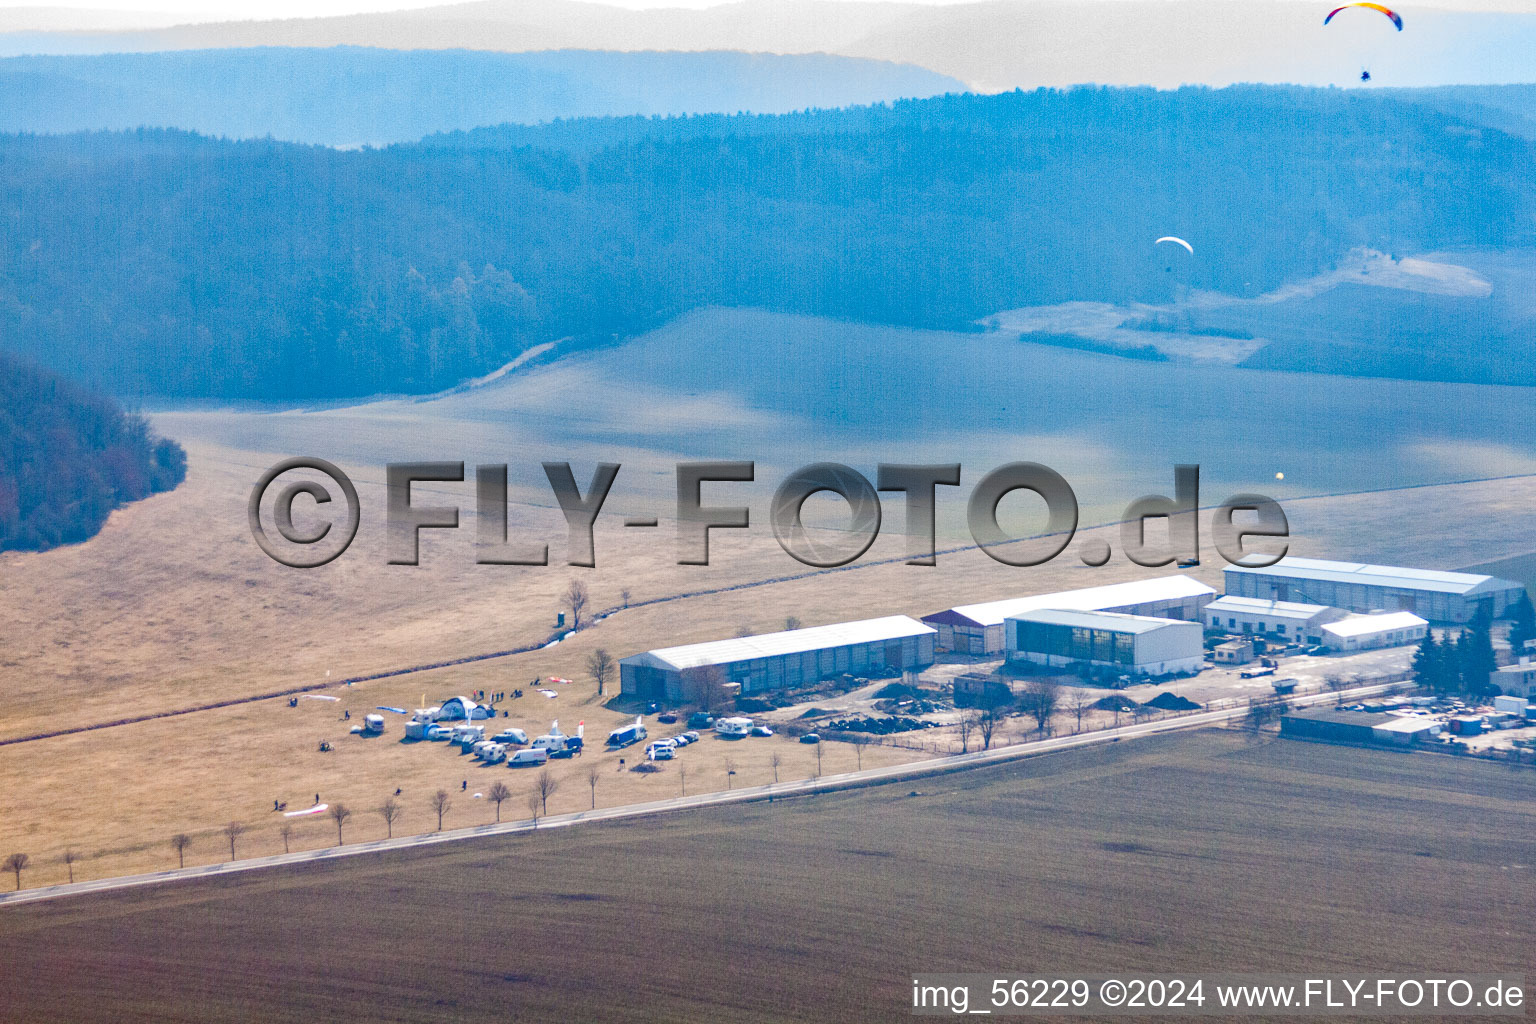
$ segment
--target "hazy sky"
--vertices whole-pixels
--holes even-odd
[[[167,14],[197,21],[231,20],[261,18],[312,17],[442,6],[445,0],[0,0],[0,8],[87,9],[122,12],[150,12],[160,16],[149,20],[162,22]],[[1428,3],[1405,3],[1394,5],[1406,12],[1418,7],[1459,10],[1536,11],[1536,0],[1432,0]],[[707,7],[732,0],[599,0],[604,4],[635,9],[665,7]],[[972,2],[968,0],[904,0],[909,2],[942,4]],[[1081,0],[1085,3],[1108,3],[1116,0]],[[1312,2],[1323,3],[1327,0],[1296,0],[1300,3]]]

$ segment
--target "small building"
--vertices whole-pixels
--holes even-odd
[[[998,707],[1011,703],[1014,697],[1012,687],[1005,681],[991,676],[967,674],[958,676],[953,680],[953,699],[956,707],[965,708],[981,708]]]
[[[1271,566],[1259,568],[1232,566],[1223,571],[1227,595],[1286,602],[1302,602],[1364,612],[1382,610],[1411,612],[1435,622],[1467,623],[1481,611],[1496,619],[1505,616],[1508,609],[1519,601],[1525,590],[1520,583],[1485,575],[1335,561],[1288,556]]]
[[[1280,732],[1283,737],[1331,742],[1365,744],[1376,742],[1375,729],[1398,720],[1398,716],[1381,713],[1355,712],[1330,709],[1308,709],[1282,715]]]
[[[1437,720],[1420,716],[1388,716],[1394,720],[1372,727],[1373,741],[1389,745],[1406,746],[1422,742],[1438,736],[1443,730],[1443,723]]]
[[[1321,643],[1334,651],[1356,651],[1414,644],[1422,641],[1429,624],[1422,618],[1409,611],[1350,616],[1321,626]]]
[[[1239,665],[1246,664],[1252,661],[1254,657],[1254,644],[1248,640],[1230,640],[1217,645],[1212,651],[1213,662],[1220,665]]]
[[[1108,612],[1055,609],[1041,609],[1006,618],[1006,654],[1009,659],[1056,666],[1080,664],[1115,669],[1125,674],[1140,675],[1196,674],[1204,668],[1203,628],[1199,622]]]
[[[1490,674],[1490,683],[1502,693],[1525,698],[1529,700],[1536,699],[1536,662],[1528,656],[1522,656],[1516,664],[1500,667]]]
[[[684,676],[690,669],[719,668],[725,683],[739,683],[741,695],[810,684],[835,675],[890,670],[920,670],[934,663],[936,630],[905,615],[894,616],[659,649],[621,659],[620,665],[621,692],[644,699],[677,701],[684,698]]]
[[[1344,618],[1350,613],[1343,610],[1323,605],[1225,595],[1207,603],[1204,612],[1206,627],[1213,631],[1259,636],[1273,636],[1286,641],[1319,643],[1321,625]]]
[[[1484,720],[1481,716],[1471,715],[1452,717],[1449,721],[1449,728],[1452,733],[1463,736],[1472,736],[1481,734],[1484,730]]]
[[[924,616],[922,621],[937,630],[937,649],[978,656],[1003,653],[1006,647],[1004,623],[1007,617],[1041,609],[1106,611],[1163,618],[1202,621],[1203,607],[1216,597],[1216,590],[1185,575],[1175,575],[1057,593],[1014,598],[961,606]]]

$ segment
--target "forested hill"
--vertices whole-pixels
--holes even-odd
[[[1416,104],[1359,92],[1241,86],[1173,91],[1088,89],[934,98],[882,107],[770,117],[581,122],[518,135],[514,145],[426,143],[355,152],[255,141],[231,142],[166,131],[0,139],[0,343],[75,368],[130,395],[301,399],[434,390],[494,367],[531,345],[556,338],[611,339],[704,304],[747,305],[901,325],[956,326],[1014,306],[1075,300],[1162,301],[1183,287],[1253,295],[1323,270],[1356,245],[1392,252],[1536,243],[1533,144]],[[1149,243],[1167,233],[1191,240],[1197,256],[1176,265]]]
[[[67,56],[26,56],[0,59],[0,131],[49,132],[168,126],[235,138],[264,138],[335,145],[383,144],[415,140],[430,133],[506,122],[535,123],[561,117],[713,111],[779,112],[811,107],[833,107],[964,90],[959,81],[909,65],[822,54],[790,55],[713,52],[680,53],[567,51],[508,53],[455,50],[388,50],[354,47],[324,49],[269,47],[265,48]]]
[[[185,476],[186,455],[174,442],[152,436],[143,417],[125,413],[112,399],[76,385],[42,368],[0,351],[0,550],[40,550],[87,539],[96,534],[116,507],[177,486]]]

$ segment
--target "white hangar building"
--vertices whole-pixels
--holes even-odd
[[[1007,658],[1054,666],[1067,666],[1084,663],[1098,667],[1113,668],[1130,675],[1196,674],[1204,668],[1203,626],[1198,622],[1110,612],[1040,609],[1009,617],[1006,621]]]
[[[922,621],[938,631],[938,648],[971,655],[1002,654],[1006,648],[1004,624],[1006,618],[1041,609],[1103,611],[1202,622],[1202,608],[1217,596],[1214,589],[1184,574],[1061,592],[960,606],[922,617]]]
[[[1271,567],[1257,568],[1234,566],[1225,569],[1226,594],[1268,600],[1326,605],[1358,612],[1383,611],[1408,611],[1435,622],[1467,623],[1483,608],[1494,618],[1504,617],[1508,608],[1519,601],[1524,589],[1520,583],[1485,575],[1291,557],[1285,557]]]
[[[809,684],[836,674],[865,672],[874,669],[920,670],[934,663],[936,630],[904,615],[893,616],[652,650],[620,660],[621,692],[652,700],[681,700],[684,695],[684,673],[693,668],[719,667],[726,681],[739,683],[744,694]]]

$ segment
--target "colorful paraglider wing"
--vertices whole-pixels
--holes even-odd
[[[1327,15],[1324,22],[1325,26],[1340,12],[1352,7],[1365,8],[1379,12],[1389,18],[1393,23],[1398,31],[1403,31],[1403,22],[1401,16],[1385,6],[1374,3],[1362,2],[1343,5],[1333,10]]]
[[[1173,236],[1165,236],[1156,240],[1155,244],[1160,244],[1166,242],[1173,243],[1182,246],[1193,256],[1194,250],[1191,244],[1181,238]]]

